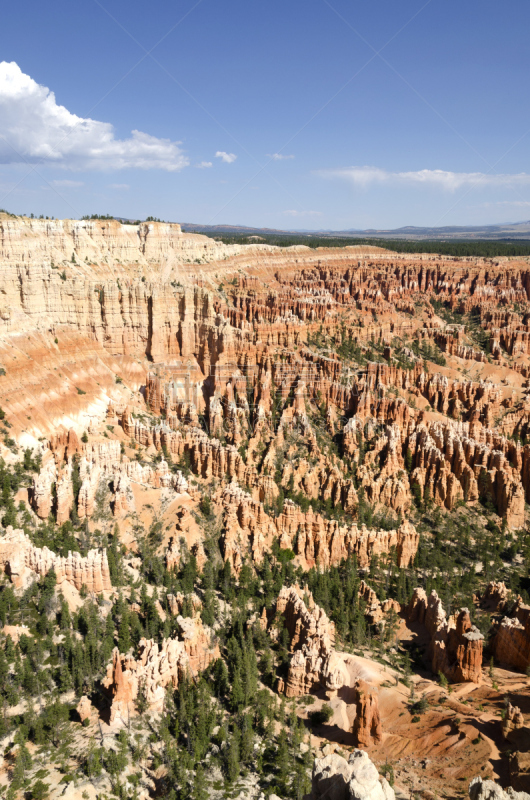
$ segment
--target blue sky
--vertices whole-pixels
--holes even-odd
[[[530,6],[524,2],[388,0],[357,2],[342,0],[225,0],[191,0],[177,3],[94,0],[78,3],[55,0],[51,5],[30,0],[24,4],[3,4],[0,38],[0,207],[16,212],[71,217],[100,212],[140,218],[151,215],[174,221],[302,229],[389,228],[404,225],[480,224],[530,219],[530,107],[528,103]]]

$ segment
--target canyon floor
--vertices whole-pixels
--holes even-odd
[[[527,258],[467,258],[401,254],[375,247],[315,248],[225,244],[166,223],[122,224],[113,220],[38,220],[0,214],[0,797],[13,798],[308,798],[390,800],[397,798],[517,798],[530,791],[530,525],[530,265]]]

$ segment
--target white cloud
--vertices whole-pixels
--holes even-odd
[[[473,172],[468,173],[426,169],[417,171],[397,172],[391,172],[375,167],[366,166],[354,167],[340,169],[320,170],[315,173],[322,177],[345,179],[357,186],[366,187],[373,184],[393,183],[397,184],[420,185],[435,187],[450,191],[454,191],[465,186],[492,186],[497,187],[523,185],[530,185],[530,174],[525,173],[511,174],[500,174]]]
[[[110,190],[111,189],[118,190],[129,190],[130,188],[129,184],[123,183],[114,183],[109,185]]]
[[[66,180],[54,180],[51,182],[53,186],[57,187],[70,188],[76,188],[84,186],[84,182],[64,179]]]
[[[322,212],[314,211],[311,210],[307,211],[289,210],[282,212],[286,215],[294,217],[315,216],[322,216]]]
[[[237,156],[236,155],[232,153],[228,153],[224,151],[217,151],[215,155],[216,158],[221,158],[223,162],[228,163],[232,163],[236,160]]]
[[[141,169],[161,169],[169,171],[177,171],[188,165],[189,161],[180,148],[178,142],[158,138],[133,129],[130,139],[116,139],[113,124],[79,117],[57,104],[54,93],[47,88],[38,84],[29,76],[23,73],[15,62],[0,62],[0,130],[4,138],[0,138],[0,163],[34,163],[43,160],[54,165],[69,169],[113,170],[130,168]]]
[[[195,166],[200,169],[209,168],[213,166],[213,163],[209,161],[202,161]]]
[[[283,160],[294,159],[295,155],[285,155],[278,153],[275,153],[271,154],[266,154],[268,158],[272,160],[279,161]]]

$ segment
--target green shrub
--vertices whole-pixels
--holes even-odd
[[[49,793],[49,786],[42,781],[38,779],[34,784],[31,790],[31,796],[32,800],[44,800],[48,797]]]
[[[310,713],[309,718],[312,725],[315,726],[325,724],[332,718],[333,712],[329,705],[325,704],[320,710],[317,710]]]

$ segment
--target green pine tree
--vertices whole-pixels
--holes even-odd
[[[239,735],[238,727],[235,727],[227,749],[226,772],[228,782],[231,784],[235,782],[239,776],[240,772],[240,758]]]
[[[122,599],[121,604],[121,608],[120,619],[118,629],[118,646],[121,653],[127,653],[131,646],[130,630],[129,621],[129,616],[127,604]]]
[[[230,701],[230,705],[233,711],[239,711],[243,707],[245,699],[240,669],[237,666],[234,671],[234,675],[232,685]]]
[[[196,767],[192,793],[192,800],[207,800],[210,796],[209,785],[206,779],[204,771],[200,764]]]

